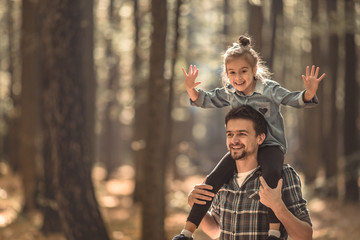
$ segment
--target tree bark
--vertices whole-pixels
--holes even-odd
[[[275,53],[277,32],[280,28],[281,33],[283,30],[283,1],[281,0],[274,0],[272,1],[271,10],[272,8],[271,15],[271,25],[272,31],[270,45],[271,45],[270,49],[270,53],[269,57],[268,64],[270,70],[273,70],[274,66],[274,59]]]
[[[144,11],[140,8],[139,4],[139,0],[134,0],[134,24],[135,30],[134,43],[135,41],[134,54],[133,69],[135,69],[134,74],[133,80],[134,95],[137,96],[134,100],[134,106],[135,112],[133,126],[133,133],[132,144],[131,144],[133,153],[135,168],[136,175],[135,176],[135,187],[133,196],[134,202],[141,202],[143,192],[146,187],[145,185],[144,176],[145,172],[143,172],[144,168],[143,167],[145,159],[145,152],[146,124],[147,120],[146,105],[147,95],[148,97],[147,88],[148,84],[144,76],[143,72],[137,70],[139,69],[143,69],[145,64],[142,58],[141,53],[145,49],[141,49],[140,38],[140,33],[142,20],[141,16],[145,15]]]
[[[40,15],[42,19],[41,32],[41,43],[42,47],[41,60],[43,74],[41,79],[44,137],[47,148],[43,150],[49,154],[43,161],[48,161],[53,174],[51,183],[55,191],[55,198],[63,233],[68,240],[99,239],[109,239],[108,235],[99,210],[91,177],[92,159],[93,153],[94,125],[94,78],[89,76],[93,71],[93,60],[91,52],[93,51],[93,25],[92,12],[93,2],[83,0],[79,1],[61,0],[52,1],[40,0]]]
[[[151,9],[152,13],[153,26],[151,50],[150,55],[150,70],[148,96],[147,126],[146,145],[146,158],[144,162],[144,167],[146,186],[142,203],[142,239],[160,240],[164,238],[165,197],[165,170],[164,165],[165,161],[163,153],[164,139],[165,109],[164,98],[167,99],[165,92],[164,68],[165,58],[167,23],[167,7],[166,0],[153,0]]]
[[[101,141],[100,156],[101,162],[103,162],[107,171],[106,181],[111,177],[111,173],[119,166],[119,158],[120,154],[119,147],[117,146],[120,141],[120,124],[118,117],[120,110],[120,105],[117,99],[118,92],[120,88],[119,84],[120,74],[119,63],[120,65],[120,56],[118,56],[114,50],[113,45],[112,36],[105,38],[106,56],[106,60],[108,63],[108,79],[106,92],[108,93],[107,101],[103,117],[104,117],[102,125]],[[110,26],[117,26],[121,24],[118,18],[113,13],[120,10],[114,7],[114,0],[110,0],[108,15],[108,21]]]
[[[345,102],[344,131],[344,144],[345,166],[345,200],[350,201],[359,201],[358,175],[359,159],[360,159],[358,133],[357,129],[358,111],[358,87],[356,76],[357,60],[354,29],[355,23],[355,5],[353,0],[345,0],[345,7],[347,28],[345,34]]]
[[[302,141],[302,145],[303,153],[301,161],[303,162],[305,178],[306,182],[310,184],[314,182],[317,176],[318,171],[319,167],[319,163],[321,158],[321,147],[320,143],[322,134],[321,115],[321,107],[320,106],[310,109],[305,109],[304,114],[304,129]],[[311,57],[312,63],[309,63],[310,69],[312,64],[319,66],[320,60],[320,38],[318,34],[315,29],[319,24],[318,1],[311,1],[311,20],[312,24],[311,43],[312,48],[311,53]],[[322,88],[320,84],[317,94],[320,104],[322,104],[321,98],[322,94],[321,95]]]
[[[249,12],[249,27],[248,31],[250,36],[251,36],[254,41],[254,48],[257,52],[261,52],[262,48],[262,33],[263,19],[262,6],[260,5],[256,5],[253,1],[249,0],[248,4]]]
[[[22,86],[21,99],[20,135],[19,147],[20,165],[20,173],[22,177],[25,198],[24,211],[31,210],[37,207],[36,198],[37,175],[36,162],[35,164],[36,158],[40,155],[39,142],[40,131],[39,118],[39,100],[38,96],[39,80],[39,46],[38,17],[38,6],[37,2],[23,0],[22,5],[21,51],[22,70],[21,77]]]
[[[324,121],[324,141],[326,138],[322,147],[323,155],[323,166],[325,167],[326,185],[325,193],[329,197],[337,197],[338,193],[337,188],[338,163],[337,165],[338,154],[337,147],[339,142],[338,137],[338,111],[336,105],[336,94],[338,74],[339,44],[339,38],[337,34],[336,27],[338,19],[337,16],[337,0],[327,0],[327,14],[330,31],[328,39],[329,43],[328,48],[328,54],[327,58],[329,62],[329,68],[326,70],[327,74],[326,78],[327,82],[324,86],[327,86],[326,102],[330,104],[324,104],[324,116],[327,121]]]

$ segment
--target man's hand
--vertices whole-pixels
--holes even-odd
[[[307,102],[311,101],[314,97],[316,94],[319,84],[324,77],[325,77],[325,73],[324,73],[318,78],[319,71],[319,67],[316,68],[316,72],[315,69],[315,65],[313,65],[310,73],[310,68],[308,65],[306,68],[306,75],[302,75],[303,80],[306,91],[305,90],[304,100]]]
[[[202,205],[206,205],[206,201],[211,201],[215,194],[208,190],[212,190],[213,187],[209,185],[203,184],[197,184],[199,185],[195,185],[191,192],[189,193],[188,198],[188,205],[189,203],[190,207],[193,207],[194,203]]]
[[[282,200],[282,191],[283,179],[279,180],[276,188],[272,189],[272,188],[268,186],[264,178],[261,175],[260,180],[261,184],[259,192],[260,200],[261,203],[270,208],[274,211],[278,206],[279,208],[279,204],[283,203]]]
[[[185,86],[187,90],[188,91],[193,89],[202,82],[195,82],[196,79],[198,75],[199,70],[197,69],[195,65],[194,66],[190,65],[189,69],[189,73],[188,74],[184,68],[182,68],[185,78]]]

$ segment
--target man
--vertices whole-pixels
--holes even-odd
[[[231,180],[215,195],[211,210],[207,214],[202,221],[200,225],[205,233],[214,238],[220,237],[221,240],[230,239],[252,239],[256,240],[263,239],[268,239],[269,224],[267,218],[267,207],[271,208],[281,223],[281,239],[287,239],[288,234],[293,240],[312,239],[312,229],[310,217],[306,205],[306,201],[302,198],[301,187],[301,183],[298,175],[290,166],[285,164],[282,171],[282,178],[275,189],[270,188],[261,175],[261,168],[258,166],[257,157],[258,148],[264,140],[266,135],[266,122],[262,115],[250,107],[245,106],[233,109],[225,117],[227,145],[232,157],[236,162],[237,172]],[[191,207],[194,203],[201,204],[205,204],[205,200],[209,200],[213,197],[213,193],[209,191],[211,186],[201,184],[196,186],[189,195],[189,203]]]

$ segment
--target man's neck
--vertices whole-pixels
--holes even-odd
[[[250,156],[239,160],[235,160],[238,173],[248,172],[249,171],[256,168],[258,165],[257,156]]]

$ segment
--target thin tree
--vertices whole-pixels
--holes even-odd
[[[39,144],[39,120],[39,97],[38,99],[39,77],[39,48],[38,43],[39,43],[38,20],[38,6],[37,2],[23,0],[22,5],[21,49],[21,64],[22,68],[21,77],[22,86],[21,97],[20,137],[19,145],[20,163],[20,171],[23,182],[25,202],[24,211],[36,209],[36,194],[37,180],[35,162],[40,153]]]
[[[276,34],[279,29],[282,33],[283,27],[283,21],[284,17],[283,12],[283,0],[273,0],[271,4],[271,28],[270,53],[268,59],[268,65],[271,70],[273,70],[276,44],[277,34]]]
[[[144,15],[146,15],[139,5],[139,0],[133,0],[134,16],[134,27],[135,31],[134,36],[134,44],[135,42],[133,60],[133,87],[136,98],[134,98],[134,109],[135,111],[133,125],[132,148],[136,175],[135,176],[135,187],[133,196],[134,202],[141,202],[143,190],[145,187],[143,163],[145,160],[145,144],[147,115],[146,112],[147,88],[147,84],[144,74],[144,61],[142,57],[144,49],[141,49],[140,37],[140,33]]]
[[[336,95],[338,74],[339,54],[339,38],[337,30],[338,26],[337,27],[338,20],[337,15],[337,0],[327,0],[327,17],[329,25],[328,46],[327,58],[329,62],[329,65],[326,71],[327,75],[326,87],[327,91],[326,99],[325,101],[330,103],[324,105],[325,109],[324,110],[325,118],[329,120],[323,122],[324,126],[324,139],[326,139],[325,144],[323,144],[323,165],[325,169],[326,182],[327,182],[325,191],[328,197],[337,197],[338,193],[337,188],[337,183],[338,167],[337,163],[338,155],[337,147],[339,142],[338,137],[338,111],[336,105]]]
[[[115,51],[113,45],[113,40],[111,36],[105,36],[105,47],[106,61],[108,64],[108,70],[106,91],[108,96],[103,116],[101,139],[100,158],[105,165],[107,172],[106,180],[110,178],[111,174],[119,165],[119,152],[117,152],[120,134],[120,124],[118,118],[120,107],[117,99],[117,95],[120,88],[119,84],[120,72],[119,68],[120,60],[120,56]],[[115,0],[110,0],[108,10],[108,24],[112,27],[118,26],[120,24],[119,17],[115,13],[119,11],[115,6]]]
[[[48,162],[53,174],[51,183],[55,191],[55,204],[58,210],[62,230],[66,238],[70,240],[101,239],[107,240],[109,238],[99,210],[91,177],[94,131],[93,125],[94,121],[93,109],[94,103],[94,79],[89,76],[93,71],[93,60],[92,55],[93,47],[92,34],[93,30],[92,15],[93,1],[75,1],[65,0],[59,1],[49,1],[41,0],[39,3],[42,22],[41,27],[41,43],[42,49],[41,56],[42,73],[41,81],[42,119],[45,145],[44,150],[48,155],[44,155],[44,161]]]
[[[302,146],[303,152],[302,159],[306,183],[312,183],[315,181],[321,160],[320,142],[321,138],[321,109],[322,108],[318,107],[310,109],[306,109],[304,112],[304,124],[303,122],[304,129],[302,135]],[[319,25],[319,10],[318,1],[311,1],[311,23],[312,29],[310,38],[312,47],[311,54],[311,59],[312,63],[309,63],[310,67],[313,63],[314,65],[319,66],[321,61],[320,56],[320,38],[319,34],[316,30]],[[321,104],[321,95],[322,87],[320,86],[317,92],[318,97]]]
[[[250,0],[248,2],[249,19],[248,24],[248,32],[249,34],[253,39],[255,43],[255,49],[259,52],[261,52],[262,46],[262,37],[263,17],[262,7],[261,3],[257,3],[256,1]]]
[[[175,8],[174,13],[175,13],[174,24],[174,36],[172,44],[173,44],[170,59],[170,63],[171,73],[170,77],[168,81],[169,86],[168,95],[167,93],[169,99],[167,103],[166,118],[165,130],[166,134],[165,136],[164,155],[164,159],[166,159],[166,169],[170,170],[169,172],[173,172],[173,171],[169,169],[173,169],[174,165],[173,147],[173,128],[174,124],[171,113],[173,109],[175,94],[174,86],[175,78],[175,67],[179,52],[180,29],[180,21],[181,7],[183,3],[183,0],[176,0]]]
[[[355,30],[355,5],[353,0],[346,0],[345,3],[346,20],[345,45],[345,97],[344,136],[345,173],[346,178],[345,181],[345,199],[348,201],[359,201],[358,175],[359,161],[360,156],[359,149],[358,130],[357,126],[358,112],[358,87],[356,76],[357,60],[354,28]]]
[[[18,87],[20,79],[17,77],[16,64],[16,41],[15,24],[15,20],[13,15],[15,10],[14,1],[8,0],[6,2],[7,11],[6,12],[8,39],[8,48],[7,50],[9,61],[7,72],[8,72],[10,76],[9,93],[9,97],[11,101],[12,105],[9,112],[5,114],[5,121],[8,129],[6,134],[4,138],[4,146],[5,153],[4,153],[8,160],[9,164],[11,168],[14,172],[18,172],[20,165],[20,155],[18,149],[18,145],[20,137],[20,127],[19,129],[20,121],[20,96],[18,92],[19,91],[15,91],[17,85]]]
[[[150,67],[148,91],[147,115],[146,158],[143,164],[145,174],[146,186],[142,201],[142,239],[151,240],[160,240],[164,239],[165,196],[165,173],[163,149],[164,141],[164,125],[166,120],[164,99],[167,99],[165,92],[164,66],[165,60],[165,53],[167,26],[167,0],[153,0],[151,8],[153,25],[153,30],[151,39],[150,60]]]

